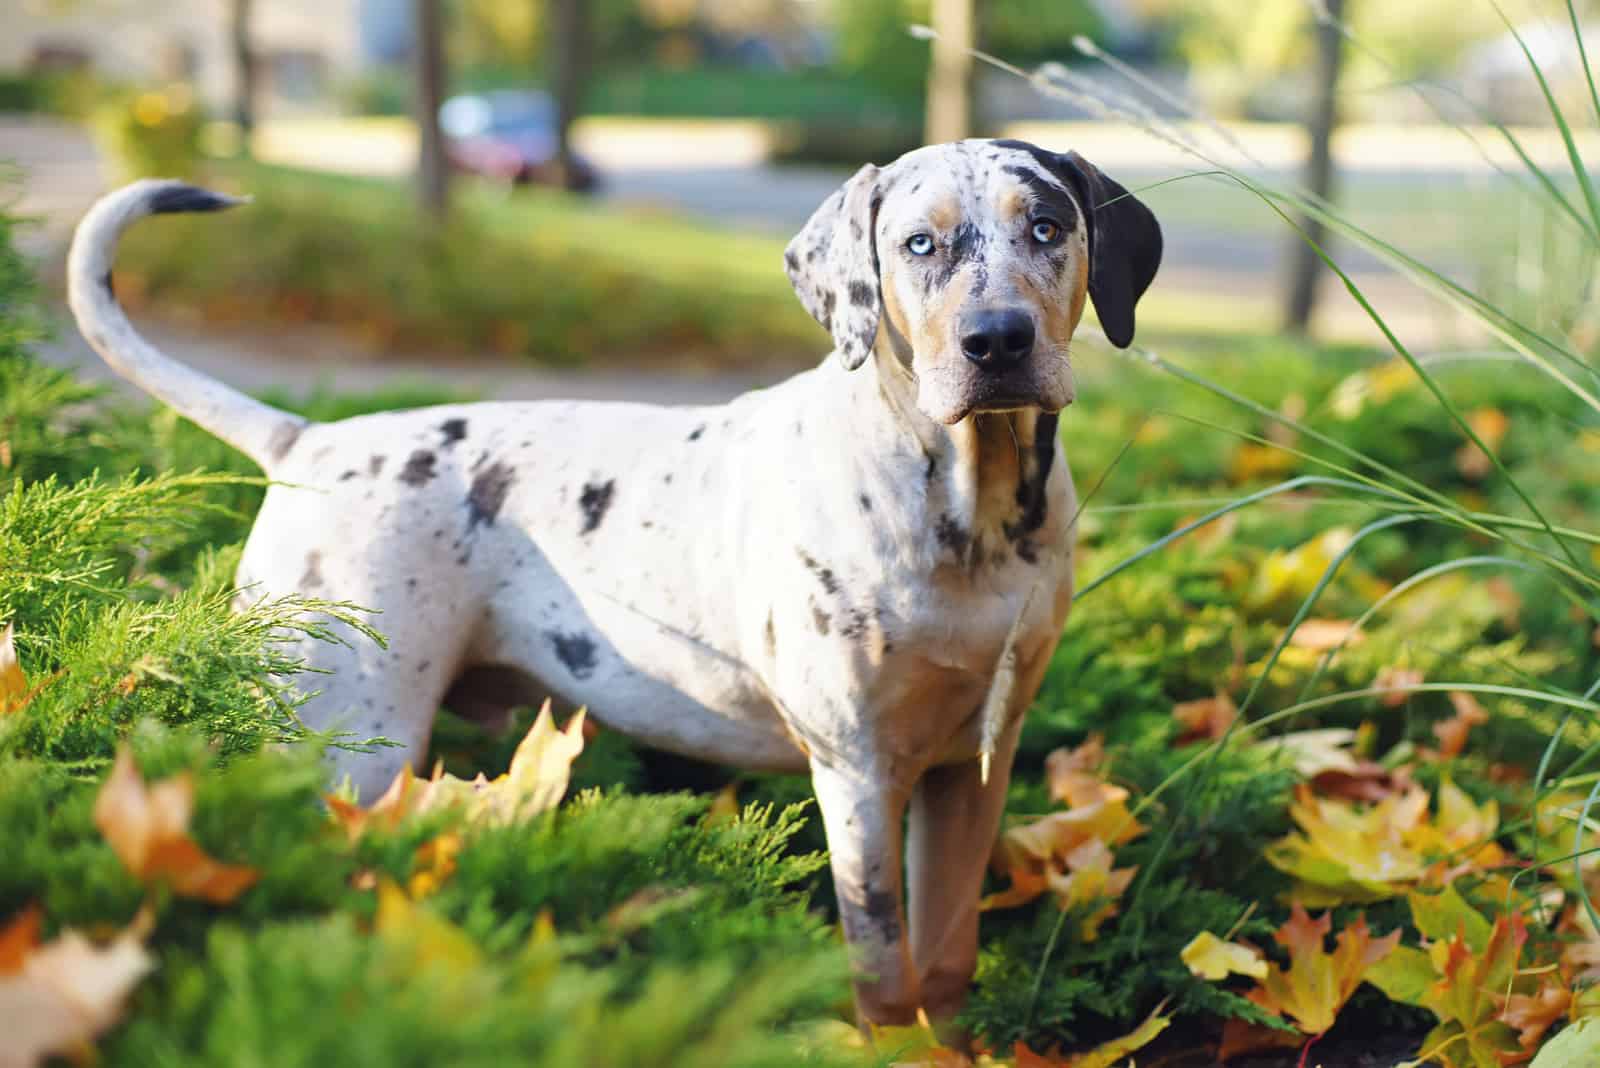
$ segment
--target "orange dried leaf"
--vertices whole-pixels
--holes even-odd
[[[1373,688],[1386,691],[1379,700],[1381,704],[1389,708],[1401,707],[1410,696],[1412,688],[1425,682],[1422,671],[1407,668],[1387,667],[1379,672],[1373,683]]]
[[[1453,758],[1459,756],[1465,746],[1469,734],[1472,728],[1489,720],[1489,716],[1472,694],[1465,692],[1452,691],[1448,694],[1455,713],[1450,717],[1433,725],[1433,731],[1439,742],[1439,755],[1444,758]]]
[[[93,812],[95,823],[126,869],[143,883],[167,883],[175,893],[220,904],[230,903],[258,880],[260,874],[253,868],[225,864],[208,856],[187,833],[193,806],[193,781],[186,773],[149,786],[140,774],[126,745],[120,747],[112,769],[97,798]]]
[[[1214,740],[1222,737],[1238,717],[1238,709],[1230,695],[1218,692],[1215,696],[1174,704],[1173,715],[1183,729],[1174,743],[1180,745],[1199,740]]]
[[[9,622],[0,634],[0,716],[20,711],[28,692],[28,683],[17,656],[14,644],[14,626]]]
[[[1353,646],[1361,643],[1365,636],[1353,621],[1312,618],[1302,621],[1290,637],[1290,646],[1317,652],[1324,652],[1343,646]]]
[[[25,913],[0,933],[0,943],[9,944],[8,954],[21,948],[21,955],[12,968],[0,970],[0,1020],[6,1021],[0,1063],[10,1068],[28,1068],[46,1063],[49,1058],[75,1053],[119,1021],[125,998],[154,964],[142,946],[142,932],[132,929],[121,933],[104,946],[97,946],[71,929],[46,945],[35,944],[37,916]]]
[[[1081,745],[1072,749],[1061,748],[1050,752],[1045,761],[1047,783],[1052,800],[1065,803],[1072,797],[1082,795],[1086,783],[1097,784],[1101,782],[1100,770],[1105,760],[1103,737],[1095,732]]]

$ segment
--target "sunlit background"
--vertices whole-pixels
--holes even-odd
[[[244,264],[240,228],[195,249],[225,261],[190,270],[132,255],[128,291],[176,345],[215,349],[206,330],[221,330],[248,385],[349,368],[381,353],[398,362],[445,350],[465,360],[514,355],[541,365],[631,367],[653,390],[652,369],[692,369],[728,379],[679,389],[714,396],[820,356],[823,342],[785,298],[775,250],[835,184],[863,161],[883,162],[925,141],[994,134],[1079,151],[1147,199],[1168,230],[1167,260],[1144,317],[1151,331],[1189,336],[1290,327],[1331,340],[1377,340],[1367,316],[1332,286],[1309,287],[1315,261],[1271,209],[1232,182],[1201,176],[1216,161],[1334,197],[1351,216],[1499,302],[1569,303],[1579,249],[1563,247],[1544,202],[1520,199],[1500,169],[1522,165],[1492,124],[1510,125],[1536,164],[1561,164],[1565,152],[1517,42],[1490,4],[1177,0],[8,0],[0,51],[0,155],[23,165],[22,207],[44,218],[29,247],[49,256],[94,194],[129,174],[200,174],[237,190],[276,190],[275,253]],[[526,290],[502,274],[478,287],[466,262],[425,279],[376,277],[393,241],[355,232],[348,217],[361,190],[331,176],[380,179],[393,212],[469,215],[512,272],[528,257]],[[1345,252],[1341,261],[1415,343],[1470,347],[1479,335],[1364,252]],[[1564,19],[1509,9],[1559,99],[1582,99],[1581,65]],[[653,288],[665,306],[632,331],[583,322],[610,301]],[[1210,163],[1149,128],[1171,120],[1202,143]],[[336,328],[279,352],[284,321]],[[502,373],[488,388],[546,392]],[[563,296],[539,288],[548,277],[580,291]],[[1328,168],[1315,167],[1317,141],[1331,145]],[[591,202],[570,202],[547,191],[564,186]],[[326,222],[319,243],[295,237]],[[66,338],[63,360],[85,356]]]

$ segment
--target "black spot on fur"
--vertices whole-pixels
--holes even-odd
[[[305,428],[304,421],[286,419],[275,428],[268,443],[268,451],[272,459],[282,461],[293,448]]]
[[[497,462],[480,472],[472,482],[465,501],[468,512],[468,530],[472,529],[481,524],[492,526],[504,502],[514,477],[514,470],[504,464]]]
[[[820,298],[820,305],[821,315],[819,321],[825,329],[831,330],[833,316],[836,309],[837,299],[834,291],[829,289],[822,291]]]
[[[876,303],[876,294],[875,287],[871,284],[858,279],[851,282],[848,288],[848,298],[851,304],[857,307],[870,307]]]
[[[830,594],[837,594],[841,587],[832,570],[822,566],[804,550],[798,550],[799,556],[804,566],[814,574],[825,591]]]
[[[865,638],[869,632],[869,620],[866,612],[859,608],[849,608],[839,629],[840,636],[852,641],[859,641]]]
[[[467,435],[467,421],[462,418],[453,418],[445,421],[439,425],[438,429],[442,436],[441,447],[447,448],[464,439]]]
[[[299,582],[299,588],[304,589],[313,589],[323,585],[324,579],[320,569],[322,559],[322,555],[320,551],[313,550],[307,554],[305,561],[305,570]]]
[[[959,556],[964,553],[969,543],[969,533],[946,513],[941,513],[935,524],[935,536],[940,546],[950,550]]]
[[[416,450],[411,453],[398,477],[401,482],[414,487],[419,487],[424,485],[436,476],[436,455],[430,450]]]
[[[705,424],[701,424],[691,431],[686,440],[691,442],[698,441],[703,434],[706,428]]]
[[[339,477],[339,481],[348,481],[358,477],[360,473],[352,468],[343,472]]]
[[[785,265],[791,276],[800,270],[800,263],[798,257],[791,249],[785,252],[784,259]]]
[[[108,297],[114,301],[116,298],[113,280],[113,274],[111,270],[107,270],[102,279],[102,285]]]
[[[864,903],[864,910],[868,920],[876,929],[880,938],[891,943],[897,942],[902,934],[898,901],[893,894],[881,891],[867,893]]]
[[[1056,413],[1041,413],[1036,420],[1033,445],[1033,455],[1018,485],[1016,499],[1021,510],[1017,523],[1005,525],[1006,535],[1014,541],[1039,529],[1047,516],[1047,499],[1046,488],[1053,464],[1059,417]]]
[[[938,474],[938,459],[936,455],[930,453],[926,455],[925,481],[932,482]]]
[[[870,497],[867,494],[863,493],[858,496],[859,503],[863,512],[871,512],[872,506]]]
[[[545,632],[545,637],[551,642],[557,658],[576,679],[587,679],[592,675],[596,666],[596,651],[593,641],[586,635],[581,633],[571,634],[551,630]]]
[[[814,624],[818,633],[825,636],[829,634],[831,629],[831,617],[812,599],[810,603]]]
[[[603,520],[611,504],[614,495],[615,479],[600,483],[589,483],[584,486],[578,503],[584,518],[581,533],[587,534],[597,529]]]
[[[1078,211],[1070,195],[1061,185],[1047,180],[1039,171],[1020,165],[1010,165],[1003,168],[1006,173],[1012,175],[1029,190],[1035,200],[1037,212],[1053,218],[1066,233],[1075,230],[1078,222]]]
[[[416,670],[418,674],[425,673],[430,666],[431,668],[431,660],[425,659],[419,663]]]
[[[776,639],[774,618],[769,610],[769,615],[765,625],[764,636],[766,651],[769,657],[775,656],[776,652]]]
[[[369,458],[368,469],[370,477],[377,477],[381,472],[385,462],[385,457],[382,455],[374,455]]]

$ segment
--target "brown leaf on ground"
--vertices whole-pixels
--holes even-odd
[[[461,808],[470,824],[503,825],[522,821],[557,806],[569,783],[571,765],[583,748],[586,717],[581,709],[561,729],[556,728],[548,699],[516,750],[507,772],[491,781],[481,774],[470,781],[445,773],[440,763],[429,779],[419,779],[408,766],[403,767],[384,794],[367,809],[332,796],[325,798],[331,815],[353,841],[360,838],[371,826],[393,829],[408,818],[443,809]]]
[[[1360,644],[1366,636],[1355,626],[1354,621],[1310,618],[1302,621],[1291,636],[1289,644],[1294,647],[1317,652],[1324,652],[1340,647]]]
[[[229,904],[259,879],[259,873],[254,868],[224,864],[207,855],[188,834],[193,804],[194,783],[187,772],[148,786],[136,767],[130,750],[124,745],[119,748],[113,768],[97,797],[93,812],[94,822],[127,870],[144,883],[166,883],[180,896],[199,898],[217,904]]]
[[[6,1022],[0,1046],[0,1068],[32,1068],[55,1056],[82,1056],[89,1042],[119,1021],[127,995],[154,964],[142,945],[142,932],[130,928],[100,947],[71,929],[43,946],[37,942],[39,918],[35,910],[27,910],[0,930],[0,1018]]]
[[[1073,749],[1059,748],[1051,752],[1045,759],[1046,777],[1051,799],[1059,803],[1068,802],[1069,797],[1082,797],[1085,791],[1099,785],[1102,781],[1100,770],[1105,761],[1104,737],[1097,733],[1090,735],[1082,744]]]
[[[1390,666],[1381,670],[1373,681],[1373,688],[1387,691],[1380,698],[1380,703],[1386,707],[1393,708],[1403,706],[1411,695],[1411,688],[1424,683],[1424,674],[1418,670]]]
[[[1448,696],[1455,710],[1451,717],[1434,724],[1433,731],[1439,742],[1438,756],[1446,759],[1458,757],[1463,750],[1472,727],[1489,721],[1489,716],[1472,694],[1467,692],[1451,691]]]
[[[1490,450],[1497,450],[1509,427],[1509,419],[1501,410],[1492,408],[1482,408],[1467,414],[1467,423]],[[1456,451],[1454,459],[1457,470],[1465,478],[1476,481],[1486,478],[1493,468],[1490,456],[1469,439]]]
[[[1183,729],[1173,744],[1182,745],[1201,740],[1214,740],[1220,738],[1238,718],[1238,708],[1229,694],[1219,692],[1214,696],[1174,704],[1172,715]]]

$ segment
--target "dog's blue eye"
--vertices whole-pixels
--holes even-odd
[[[934,242],[932,237],[925,233],[919,233],[912,236],[907,242],[907,248],[913,254],[919,256],[926,256],[932,253],[934,249]]]
[[[1041,219],[1033,222],[1031,229],[1031,234],[1034,240],[1041,244],[1050,244],[1055,242],[1060,235],[1060,226],[1052,220],[1046,219]]]

